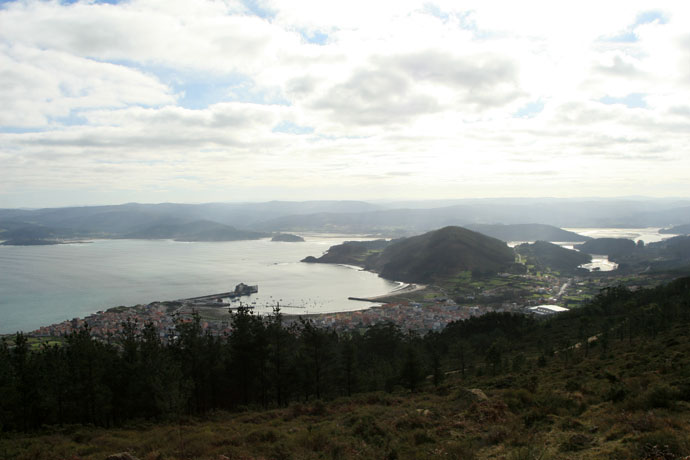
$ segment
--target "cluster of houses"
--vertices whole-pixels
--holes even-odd
[[[417,303],[393,303],[358,311],[335,313],[316,315],[310,318],[317,326],[330,327],[339,330],[354,330],[386,322],[396,323],[401,329],[422,332],[442,330],[449,322],[467,319],[473,316],[477,316],[496,311],[513,311],[518,307],[514,304],[465,306],[456,304],[449,300],[423,304]]]
[[[356,311],[310,315],[305,316],[317,326],[351,331],[386,322],[392,322],[398,325],[401,329],[422,332],[441,330],[451,322],[485,314],[489,312],[521,311],[538,315],[548,315],[568,310],[556,305],[540,305],[523,308],[514,303],[505,303],[498,305],[458,305],[447,298],[423,304],[417,303],[393,303]],[[165,303],[154,302],[148,305],[140,305],[130,308],[120,307],[90,315],[82,319],[77,318],[57,324],[41,327],[29,335],[44,337],[53,337],[65,335],[88,324],[92,335],[102,339],[108,339],[118,335],[122,328],[123,323],[132,322],[140,329],[147,323],[152,323],[162,340],[166,340],[174,336],[176,321],[191,321],[190,315],[173,316]],[[232,330],[228,320],[220,321],[202,320],[201,327],[213,335],[231,334]],[[286,317],[287,322],[298,320],[298,316]]]

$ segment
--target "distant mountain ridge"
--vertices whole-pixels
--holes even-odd
[[[620,200],[581,201],[544,199],[540,200],[467,200],[463,203],[434,208],[394,208],[345,213],[325,212],[297,216],[287,215],[257,223],[254,229],[264,231],[312,231],[354,233],[375,233],[391,235],[410,235],[450,225],[469,227],[473,225],[493,225],[497,223],[508,225],[533,223],[561,227],[663,227],[687,222],[690,218],[690,206],[685,202],[664,202],[663,206],[644,201]],[[551,239],[545,238],[524,239],[531,241]]]
[[[359,201],[310,201],[300,202],[278,201],[260,203],[150,204],[131,203],[120,205],[35,209],[0,209],[0,239],[10,239],[2,234],[14,230],[40,227],[45,234],[60,233],[63,238],[121,238],[127,235],[154,232],[155,227],[176,226],[206,221],[233,227],[237,230],[265,233],[286,232],[298,233],[317,232],[352,234],[370,234],[388,237],[410,236],[448,226],[461,226],[475,229],[507,241],[585,241],[556,227],[667,227],[684,224],[690,221],[690,202],[658,199],[624,199],[590,200],[558,199],[469,199],[375,204]],[[216,238],[212,231],[209,238]]]
[[[522,241],[573,242],[582,242],[590,240],[590,237],[585,236],[549,225],[543,224],[514,224],[510,225],[496,224],[469,224],[466,228],[507,242],[516,241]]]
[[[136,239],[173,239],[177,241],[184,241],[188,242],[201,241],[226,241],[247,240],[264,238],[271,235],[263,233],[243,230],[239,230],[231,226],[220,224],[216,222],[206,221],[202,221],[180,224],[158,224],[139,231],[130,233],[123,236],[123,238]]]
[[[665,234],[669,234],[686,235],[690,234],[690,224],[681,224],[683,225],[672,226],[674,227],[659,230],[659,233]]]
[[[172,238],[190,241],[209,241],[247,239],[271,236],[266,233],[254,230],[252,224],[285,215],[297,216],[322,211],[326,209],[341,212],[367,211],[379,208],[369,203],[354,201],[325,201],[283,202],[275,201],[263,203],[231,203],[179,204],[172,203],[150,204],[127,203],[122,205],[55,208],[31,210],[0,209],[0,239],[10,239],[8,231],[40,232],[46,235],[59,234],[63,239],[78,238]],[[21,238],[47,242],[48,237],[26,236]],[[205,229],[200,228],[200,222],[206,222]],[[216,226],[211,228],[211,221]]]

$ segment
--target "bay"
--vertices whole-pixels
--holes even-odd
[[[267,312],[279,301],[285,313],[299,314],[357,310],[371,307],[370,303],[347,300],[349,296],[364,297],[384,294],[396,288],[399,284],[380,278],[375,274],[345,266],[301,263],[301,259],[309,255],[319,256],[331,246],[347,240],[367,239],[348,236],[332,236],[317,235],[305,237],[305,243],[272,242],[268,239],[230,242],[200,242],[188,243],[165,240],[95,240],[90,243],[43,246],[0,246],[0,334],[19,331],[30,331],[42,326],[86,315],[115,306],[143,304],[159,300],[172,300],[230,291],[240,282],[259,285],[259,292],[248,299],[260,312]]]
[[[564,228],[564,230],[570,231],[593,238],[623,238],[630,239],[636,242],[642,240],[646,244],[658,242],[678,235],[672,234],[660,234],[661,227],[649,227],[647,228]]]

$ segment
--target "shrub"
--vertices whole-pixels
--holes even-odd
[[[308,430],[300,432],[297,438],[297,443],[305,449],[317,452],[322,452],[331,447],[331,438],[322,428],[310,426],[309,425]]]
[[[346,454],[346,449],[344,445],[339,443],[333,443],[329,450],[330,458],[334,460],[344,459],[347,457]]]
[[[353,434],[368,443],[380,446],[383,445],[385,440],[388,436],[386,432],[378,425],[372,416],[362,416],[354,425],[353,430]]]
[[[626,407],[631,410],[649,410],[659,408],[672,409],[676,407],[676,403],[682,396],[679,391],[668,385],[661,383],[652,385],[636,397],[631,399],[627,402]]]
[[[656,430],[660,425],[659,420],[655,417],[653,413],[649,412],[636,417],[631,417],[628,421],[629,426],[635,431],[640,432],[650,432]]]
[[[687,453],[687,443],[680,439],[673,431],[667,430],[659,430],[640,436],[637,440],[638,453],[643,459],[668,460],[679,458]]]
[[[418,446],[419,445],[427,443],[434,443],[435,439],[429,435],[429,434],[422,430],[417,430],[419,431],[414,432],[413,436],[414,444]]]
[[[486,436],[484,437],[484,441],[489,445],[495,445],[503,442],[508,437],[508,433],[504,427],[498,426],[493,426],[488,429]]]
[[[612,384],[605,395],[605,400],[613,402],[619,402],[624,401],[628,394],[628,391],[623,385],[619,384]]]
[[[216,438],[213,432],[207,429],[201,429],[203,430],[192,432],[188,432],[185,437],[181,440],[180,447],[181,454],[187,457],[191,457],[191,458],[203,456],[208,449],[208,446],[212,446]]]
[[[547,414],[539,408],[534,408],[529,411],[522,417],[525,427],[530,428],[542,422],[548,421]]]
[[[584,434],[579,433],[573,435],[565,442],[560,445],[560,451],[577,451],[582,450],[589,447],[592,443],[593,439],[592,437]]]
[[[512,412],[516,413],[534,404],[534,398],[532,393],[524,389],[518,389],[514,390],[510,390],[506,391],[502,394],[502,398],[508,406]]]
[[[322,416],[326,414],[327,412],[327,408],[324,402],[320,400],[316,400],[318,401],[314,402],[311,408],[311,415]]]
[[[581,389],[581,385],[578,381],[571,379],[570,379],[566,382],[565,387],[565,389],[570,392],[578,391]]]
[[[561,394],[554,392],[543,392],[538,395],[535,402],[548,414],[555,414],[559,415],[576,414],[580,411],[580,407],[577,402],[573,399],[566,397]]]
[[[300,416],[308,414],[308,410],[302,403],[296,402],[291,404],[287,413],[286,412],[285,420],[291,420]]]
[[[278,434],[273,430],[269,429],[267,430],[261,430],[255,431],[246,436],[247,442],[252,444],[263,443],[265,442],[270,443],[275,443],[278,439]]]
[[[442,458],[447,458],[453,460],[474,460],[476,457],[476,448],[471,441],[465,441],[463,442],[455,441],[449,443],[444,446],[443,450],[446,455]]]
[[[644,396],[644,404],[648,409],[655,408],[670,408],[674,406],[679,395],[677,391],[667,385],[662,384],[660,385],[655,385],[646,392]]]
[[[469,417],[470,417],[475,421],[479,423],[501,423],[505,421],[508,408],[506,404],[501,401],[483,401],[472,404],[467,412]]]
[[[272,451],[271,459],[279,460],[289,460],[293,458],[293,450],[281,442],[275,445]]]
[[[508,458],[511,460],[545,460],[547,457],[547,452],[545,448],[533,445],[529,445],[517,449],[511,452]]]
[[[678,390],[677,396],[678,400],[685,401],[690,401],[690,384],[685,382],[681,384],[680,383]]]
[[[421,415],[417,413],[413,413],[403,417],[395,422],[395,428],[400,431],[412,430],[417,429],[424,428],[427,424],[427,420]]]

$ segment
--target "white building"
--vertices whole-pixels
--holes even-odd
[[[556,305],[543,304],[545,305],[541,305],[530,307],[528,308],[532,313],[540,315],[548,315],[563,312],[569,310],[567,308]]]

